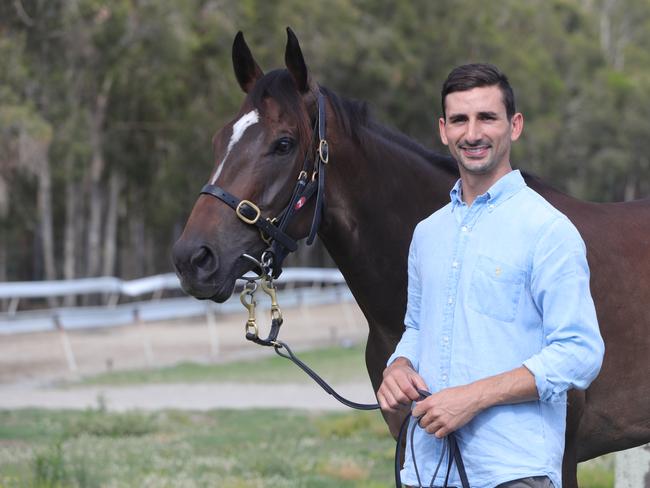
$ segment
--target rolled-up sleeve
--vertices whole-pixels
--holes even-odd
[[[532,254],[531,289],[532,297],[542,316],[544,346],[540,352],[527,359],[523,364],[534,376],[539,396],[542,401],[556,401],[564,398],[563,393],[571,388],[586,389],[599,373],[604,353],[604,344],[600,334],[594,305],[589,286],[589,271],[584,243],[577,230],[567,218],[560,217],[549,224],[541,233]]]
[[[419,344],[419,322],[421,302],[421,284],[417,261],[417,250],[415,233],[409,249],[408,264],[408,278],[407,301],[407,308],[404,322],[405,326],[405,330],[394,352],[387,361],[387,366],[399,357],[405,357],[410,361],[414,369],[418,370]]]

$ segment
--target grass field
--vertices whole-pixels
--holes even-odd
[[[207,413],[170,411],[148,414],[134,412],[118,414],[96,410],[81,412],[26,411],[0,412],[0,487],[104,487],[195,487],[387,487],[390,479],[394,446],[378,413],[320,414],[278,411],[215,411]]]
[[[279,410],[191,412],[182,411],[110,413],[99,408],[82,412],[30,410],[0,412],[0,484],[3,488],[24,487],[44,488],[79,487],[221,487],[225,488],[264,487],[360,487],[391,487],[394,445],[378,412],[354,412],[343,414],[319,414]],[[612,467],[602,462],[589,466],[581,465],[581,488],[613,487]]]
[[[32,409],[0,412],[0,487],[60,488],[67,487],[221,487],[225,488],[340,487],[370,488],[391,487],[394,444],[378,412],[356,412],[329,414],[288,410],[215,411],[207,412],[177,411],[110,413],[100,406],[95,409],[83,411],[53,411]],[[184,364],[164,369],[105,374],[84,380],[86,384],[132,384],[154,382],[233,381],[308,381],[302,372],[286,360],[273,356],[258,361],[216,365]],[[301,357],[331,381],[365,378],[361,347],[346,349],[339,348],[301,353]],[[582,488],[613,488],[613,458],[609,456],[581,465],[579,475]]]
[[[263,382],[278,383],[313,382],[310,378],[290,361],[277,355],[269,347],[267,356],[261,359],[243,361],[221,364],[182,363],[174,366],[152,369],[110,372],[87,378],[79,383],[85,385],[120,385],[150,383],[171,383],[216,382],[223,381],[245,383],[258,383]],[[355,345],[347,348],[341,347],[329,348],[300,352],[294,351],[299,357],[329,382],[369,381],[364,360],[364,345]]]

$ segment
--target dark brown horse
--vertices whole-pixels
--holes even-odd
[[[290,30],[285,57],[287,68],[263,74],[239,33],[233,46],[233,63],[238,82],[247,95],[237,117],[215,135],[216,164],[210,180],[234,195],[258,203],[263,216],[276,216],[288,203],[306,153],[312,153],[312,127],[317,114],[316,93],[325,94],[328,138],[330,150],[322,221],[318,234],[341,271],[370,325],[365,360],[374,389],[379,388],[385,363],[402,334],[407,285],[406,264],[409,243],[415,224],[448,202],[450,188],[458,177],[455,163],[447,157],[433,153],[403,135],[383,127],[368,116],[365,105],[339,97],[311,79],[295,36]],[[570,392],[563,478],[566,487],[577,486],[576,462],[650,442],[650,223],[650,199],[627,203],[599,204],[580,201],[555,190],[537,178],[526,175],[527,183],[573,220],[587,244],[593,296],[607,350],[601,374],[588,390]],[[222,302],[231,295],[236,279],[253,267],[241,254],[259,255],[266,247],[257,229],[243,223],[231,208],[209,195],[200,195],[173,253],[176,267],[186,291],[196,297]],[[298,239],[307,236],[315,204],[311,198],[288,228],[288,233]]]

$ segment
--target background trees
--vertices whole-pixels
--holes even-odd
[[[211,136],[234,114],[243,97],[231,72],[230,49],[235,32],[243,29],[262,67],[268,69],[281,65],[286,24],[297,32],[316,80],[345,95],[370,101],[376,117],[428,145],[441,149],[434,131],[439,109],[439,87],[452,66],[468,61],[490,61],[509,74],[527,123],[522,142],[515,146],[514,162],[576,196],[597,201],[632,199],[650,195],[650,159],[643,143],[650,134],[650,4],[643,0],[505,0],[498,2],[451,0],[398,2],[379,0],[334,0],[327,2],[240,0],[187,0],[183,2],[135,0],[15,0],[0,4],[0,280],[69,278],[112,273],[127,278],[170,270],[169,249],[180,230],[201,185],[211,171]],[[303,251],[293,262],[320,264],[328,260],[321,249]]]

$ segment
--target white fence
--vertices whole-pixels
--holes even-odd
[[[170,273],[129,281],[125,281],[112,277],[104,277],[62,281],[20,282],[0,283],[0,301],[6,303],[0,313],[0,334],[8,334],[55,330],[121,326],[140,321],[169,320],[204,315],[215,312],[227,313],[241,310],[241,304],[237,296],[233,296],[223,304],[187,297],[162,298],[165,291],[179,292],[181,288],[177,276]],[[284,307],[306,304],[322,304],[353,300],[352,296],[341,273],[337,269],[325,268],[286,268],[275,284],[284,288],[281,301]],[[83,296],[95,293],[104,297],[105,305],[33,309],[33,300],[70,296]],[[130,299],[150,295],[148,300],[120,303],[124,297]],[[29,301],[28,306],[21,306]]]

